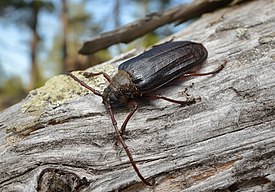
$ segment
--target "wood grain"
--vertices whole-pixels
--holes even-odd
[[[99,98],[82,90],[77,84],[65,76],[58,76],[48,82],[44,87],[32,92],[26,99],[0,113],[0,191],[56,191],[60,189],[64,191],[140,191],[144,192],[155,191],[229,191],[275,191],[275,53],[275,0],[266,0],[262,1],[253,1],[205,15],[184,30],[174,35],[174,40],[189,40],[202,42],[209,52],[209,57],[201,71],[211,71],[227,60],[227,65],[221,72],[214,76],[188,78],[185,82],[179,82],[159,91],[160,94],[177,99],[185,99],[186,94],[201,98],[196,104],[186,107],[182,107],[163,101],[141,102],[138,111],[128,124],[125,139],[142,174],[156,183],[154,187],[148,187],[141,183],[131,166],[127,157],[121,147],[114,147],[115,135],[110,120]],[[90,70],[108,69],[110,73],[123,61],[117,58]],[[120,125],[129,111],[125,108],[116,111],[116,119]],[[90,80],[90,84],[96,86],[101,90],[105,85],[100,79]]]

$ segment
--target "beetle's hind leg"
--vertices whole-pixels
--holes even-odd
[[[194,98],[188,98],[187,100],[183,101],[179,100],[175,100],[170,98],[159,95],[150,95],[144,94],[143,97],[149,100],[153,100],[162,99],[167,101],[170,102],[182,105],[190,105],[196,103],[196,99]]]
[[[184,101],[176,100],[166,97],[159,95],[150,95],[144,94],[143,97],[149,99],[149,100],[153,100],[162,99],[170,102],[175,103],[182,105],[190,105],[195,103],[196,101],[196,99],[194,98],[188,98],[188,99]],[[227,62],[226,59],[223,64],[218,68],[213,71],[212,71],[205,73],[198,73],[192,72],[186,73],[177,78],[176,80],[182,80],[188,77],[193,76],[203,76],[215,74],[220,72],[225,66]]]
[[[177,78],[176,80],[183,80],[188,77],[195,76],[202,76],[213,75],[219,73],[225,66],[227,62],[227,60],[225,60],[223,64],[213,71],[208,72],[204,73],[200,73],[192,72],[186,73]]]

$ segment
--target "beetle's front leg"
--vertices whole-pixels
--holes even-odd
[[[103,75],[106,80],[110,83],[111,82],[111,78],[107,73],[103,72],[94,73],[92,72],[83,72],[83,76],[87,77],[85,78],[95,77],[93,76]]]
[[[137,102],[136,102],[132,100],[132,102],[131,100],[128,104],[129,108],[133,109],[132,110],[128,115],[122,125],[120,131],[120,135],[123,136],[125,132],[126,127],[128,122],[132,116],[136,111],[138,109],[138,105]],[[115,144],[116,146],[118,142],[118,138],[117,141],[116,140]]]
[[[120,142],[124,149],[128,157],[131,164],[138,176],[143,182],[143,183],[147,185],[152,186],[152,184],[147,181],[142,175],[139,170],[136,164],[128,147],[124,141],[123,137],[122,137],[117,125],[117,123],[115,119],[112,107],[110,104],[111,103],[104,103],[107,110],[111,118],[112,123],[114,128],[115,128],[115,132],[118,140],[118,142]],[[137,109],[137,105],[134,101],[133,104],[135,107],[134,108],[135,110],[130,113],[123,124],[125,124],[125,128],[128,121],[133,114],[136,110]]]
[[[91,87],[83,81],[81,80],[77,77],[71,73],[67,73],[67,75],[68,75],[82,86],[93,92],[94,94],[99,96],[102,97],[102,94],[97,90]]]

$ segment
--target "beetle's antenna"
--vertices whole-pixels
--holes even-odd
[[[91,87],[87,84],[71,73],[67,73],[67,75],[68,75],[76,81],[81,85],[94,93],[94,94],[99,96],[102,97],[102,94],[97,90]]]
[[[112,105],[111,107],[110,103],[104,103],[108,112],[111,117],[112,122],[113,126],[114,126],[118,141],[121,143],[129,159],[132,166],[136,172],[138,176],[143,182],[143,183],[147,185],[152,186],[152,184],[151,184],[143,177],[138,168],[136,165],[135,161],[134,161],[130,151],[128,147],[124,141],[123,137],[122,137],[118,128],[117,123],[114,117],[114,112],[113,114]],[[129,120],[132,115],[135,111],[134,109],[134,112],[131,112],[126,119],[126,120],[128,119]],[[126,127],[128,120],[125,124]]]
[[[114,114],[111,106],[109,102],[108,103],[104,103],[107,109],[112,121],[113,126],[114,126],[118,141],[121,143],[135,171],[140,179],[147,185],[151,186],[153,185],[148,182],[147,182],[140,172],[134,160],[128,147],[124,141],[122,135],[120,135],[124,133],[127,124],[129,120],[135,112],[137,110],[138,106],[136,102],[133,101],[129,103],[129,107],[133,108],[133,111],[128,115],[123,124],[121,128],[121,132],[119,130],[117,126],[117,123],[114,117]],[[93,92],[94,94],[102,97],[102,95],[99,91],[94,89],[87,84],[71,73],[67,73],[67,74],[81,85],[86,88]],[[101,74],[108,80],[106,81],[110,81],[110,77],[105,73],[101,72],[97,73],[88,73],[83,75],[86,77],[101,75]]]

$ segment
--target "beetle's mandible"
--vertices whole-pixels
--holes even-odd
[[[179,101],[159,95],[152,95],[152,91],[155,90],[176,79],[183,79],[190,76],[201,76],[219,73],[223,69],[224,65],[222,65],[215,70],[207,73],[197,73],[190,71],[193,69],[201,65],[206,60],[208,53],[206,49],[202,44],[189,41],[177,41],[175,42],[169,42],[156,46],[140,55],[122,63],[118,68],[118,73],[112,78],[104,72],[92,73],[84,72],[83,75],[88,78],[99,75],[103,75],[108,82],[110,83],[105,90],[101,93],[88,85],[77,77],[70,73],[68,75],[83,86],[102,98],[105,106],[111,118],[117,137],[117,141],[121,143],[134,169],[141,180],[147,185],[152,185],[142,175],[137,167],[129,150],[122,137],[128,122],[137,109],[138,105],[134,98],[140,97],[147,99],[162,99],[171,102],[183,105],[188,105],[193,104],[196,100]],[[132,110],[127,117],[119,130],[114,116],[113,109],[113,105],[118,105],[129,106]]]

